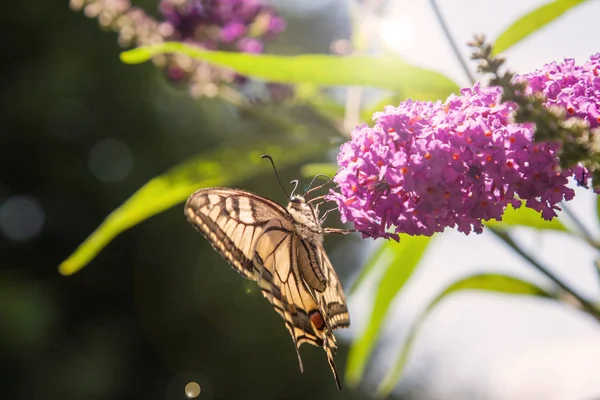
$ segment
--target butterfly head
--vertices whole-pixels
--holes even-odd
[[[307,202],[302,196],[298,195],[293,195],[290,200],[287,206],[288,211],[295,219],[299,220],[308,219],[312,219],[316,218],[316,214],[313,207],[309,204]]]
[[[291,207],[300,210],[305,207],[306,207],[306,201],[303,196],[297,195],[293,195],[290,199],[289,203],[288,208]]]
[[[318,219],[318,214],[314,207],[305,200],[305,198],[299,195],[296,195],[291,197],[286,209],[296,223],[295,225],[296,229],[304,237],[309,234],[312,239],[322,243],[322,229]]]

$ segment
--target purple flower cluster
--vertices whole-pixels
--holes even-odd
[[[173,39],[199,45],[208,50],[235,50],[250,53],[260,53],[263,49],[262,38],[273,36],[281,32],[285,26],[285,21],[275,14],[274,10],[258,0],[160,0],[159,9],[167,23],[171,25],[173,32]]]
[[[210,50],[237,51],[256,54],[263,52],[263,39],[275,36],[285,28],[285,21],[275,14],[275,10],[265,5],[262,0],[160,0],[159,8],[171,33],[166,39],[183,42]],[[246,78],[230,70],[214,67],[204,62],[193,60],[186,56],[179,55],[171,57],[166,73],[172,81],[187,83],[193,97],[214,96],[218,91],[218,87],[223,84],[233,84],[242,90],[249,86]]]
[[[165,21],[157,20],[138,7],[132,6],[130,0],[70,0],[71,9],[82,10],[89,17],[98,18],[102,26],[112,29],[119,33],[119,42],[123,47],[132,45],[143,46],[158,44],[167,41],[181,41],[210,50],[238,51],[252,53],[260,53],[263,49],[263,40],[275,36],[285,28],[285,20],[275,14],[275,10],[265,5],[262,0],[160,0],[159,9]],[[212,66],[184,55],[162,55],[153,58],[153,62],[165,70],[169,78],[174,82],[187,84],[193,97],[217,95],[220,85],[231,84],[243,90],[248,80],[230,70]],[[272,93],[268,85],[267,94],[277,99],[277,93]],[[285,92],[280,90],[279,95]]]
[[[514,77],[520,81],[525,80],[529,83],[525,94],[541,93],[545,97],[547,106],[555,105],[565,108],[568,117],[578,117],[588,122],[592,129],[600,126],[600,53],[595,53],[584,65],[576,65],[574,59],[566,59],[561,63],[554,62],[545,65],[540,69],[534,72]]]
[[[332,192],[329,198],[336,201],[344,222],[349,221],[366,236],[398,239],[398,233],[429,236],[448,227],[454,227],[467,234],[473,231],[480,234],[485,220],[500,219],[508,203],[519,208],[523,199],[526,206],[539,211],[544,219],[556,217],[557,203],[573,198],[574,191],[567,186],[569,176],[573,176],[573,170],[560,171],[556,154],[560,145],[556,143],[533,143],[534,127],[530,124],[517,124],[512,122],[512,115],[517,106],[513,102],[501,103],[501,89],[497,87],[483,87],[477,84],[472,88],[463,89],[460,96],[451,95],[445,103],[435,102],[405,101],[398,107],[389,106],[374,115],[375,126],[360,125],[353,131],[351,141],[342,145],[338,158],[339,170],[335,180],[341,193]]]

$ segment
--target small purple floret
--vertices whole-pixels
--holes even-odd
[[[595,53],[584,65],[576,65],[574,59],[566,59],[561,63],[554,62],[545,65],[540,69],[528,74],[517,76],[517,80],[527,80],[529,85],[525,94],[542,93],[547,100],[546,105],[555,105],[563,107],[569,117],[576,116],[588,122],[591,128],[600,127],[600,53]]]

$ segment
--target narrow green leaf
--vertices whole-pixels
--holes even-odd
[[[498,54],[506,50],[530,35],[553,21],[572,8],[586,1],[587,0],[556,0],[540,7],[518,19],[496,39],[493,49],[493,54]]]
[[[384,268],[389,261],[385,258],[394,255],[390,252],[388,246],[393,246],[394,244],[388,241],[380,245],[371,256],[364,267],[360,271],[359,275],[352,285],[348,291],[348,295],[354,293],[367,277],[378,267]]]
[[[376,293],[370,321],[362,335],[352,345],[349,352],[346,374],[347,380],[350,385],[358,385],[378,337],[381,332],[381,328],[392,301],[408,280],[417,267],[432,237],[425,237],[401,235],[399,243],[387,242],[382,245],[383,249],[374,256],[379,259],[378,263],[383,264],[386,269],[379,283]]]
[[[555,298],[555,296],[548,293],[542,289],[528,282],[509,276],[498,274],[479,274],[466,277],[455,282],[449,286],[430,303],[412,326],[395,366],[388,373],[379,386],[378,393],[381,397],[388,395],[392,391],[396,384],[401,378],[409,355],[416,336],[426,318],[434,307],[447,296],[460,291],[469,290],[485,291],[508,294],[546,297]]]
[[[491,220],[484,223],[488,226],[500,229],[507,229],[516,226],[521,226],[528,227],[540,230],[551,230],[565,232],[569,230],[556,218],[550,221],[542,219],[541,214],[535,210],[525,207],[523,204],[520,208],[515,209],[511,206],[507,207],[501,221]]]
[[[389,55],[383,56],[361,55],[339,56],[315,54],[292,56],[262,55],[232,52],[208,51],[178,42],[169,42],[156,45],[137,48],[121,53],[121,60],[126,63],[133,64],[144,62],[159,54],[168,53],[179,53],[220,66],[230,68],[243,75],[267,80],[271,82],[292,83],[309,83],[327,86],[369,86],[382,88],[400,93],[404,96],[419,100],[430,100],[445,99],[449,94],[458,92],[459,88],[454,82],[441,73],[408,64],[399,57]]]
[[[323,174],[332,177],[336,174],[338,169],[338,165],[334,163],[310,163],[312,164],[307,164],[301,167],[301,175],[306,178],[311,178],[318,174]]]
[[[265,152],[276,158],[280,168],[285,165],[290,165],[322,150],[323,144],[313,140],[295,141],[287,139],[287,143],[283,139],[278,142],[271,141],[258,143],[250,147],[230,148],[210,152],[182,163],[164,174],[152,179],[135,193],[124,203],[110,214],[102,223],[59,267],[59,272],[64,275],[70,275],[78,271],[86,265],[117,235],[150,217],[186,200],[193,191],[203,187],[230,185],[258,174],[271,168],[270,164],[259,157]]]

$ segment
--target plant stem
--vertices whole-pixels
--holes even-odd
[[[432,7],[438,21],[455,55],[465,74],[469,80],[472,86],[475,82],[475,79],[472,74],[468,66],[462,56],[450,32],[448,27],[443,18],[435,0],[430,0],[431,7]]]
[[[582,309],[587,312],[599,322],[600,322],[600,311],[594,305],[583,298],[564,282],[563,282],[547,268],[541,264],[517,245],[507,232],[489,227],[487,228],[501,240],[529,262],[531,265],[576,299],[580,304]]]
[[[592,234],[589,230],[573,212],[564,201],[561,205],[562,209],[565,213],[572,221],[575,225],[579,231],[579,233],[583,238],[586,241],[592,246],[596,248],[596,249],[600,249],[600,243],[596,240],[594,238]]]

